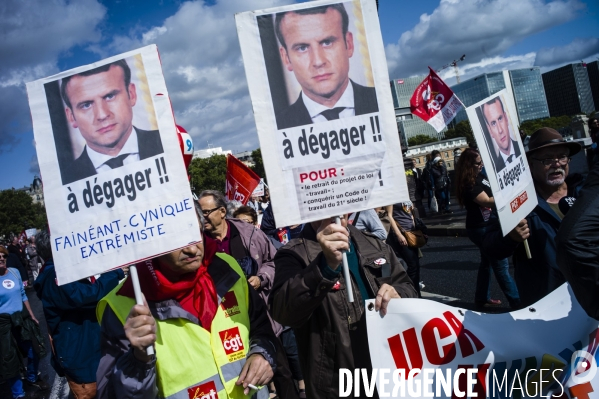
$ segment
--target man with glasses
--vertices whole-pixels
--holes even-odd
[[[198,202],[205,220],[204,227],[206,241],[214,240],[218,252],[224,252],[237,260],[248,279],[248,283],[254,288],[267,303],[274,279],[274,258],[276,250],[268,238],[263,232],[252,225],[238,219],[226,219],[227,211],[227,204],[224,196],[221,192],[214,190],[205,190],[200,194]],[[277,389],[277,394],[285,398],[297,398],[298,394],[295,390],[288,364],[282,348],[277,348],[276,370],[273,380]],[[281,325],[270,319],[274,333],[279,336],[283,329]]]
[[[566,197],[575,197],[577,193],[573,188],[569,188],[566,182],[571,157],[581,150],[581,146],[574,142],[566,142],[556,130],[544,127],[538,130],[531,135],[526,155],[530,166],[538,201],[536,208],[511,231],[507,236],[503,237],[496,214],[492,216],[492,223],[483,240],[483,248],[490,256],[500,259],[513,255],[513,261],[515,269],[515,279],[523,306],[528,306],[539,300],[564,283],[565,279],[556,262],[557,250],[555,239],[565,214],[560,209],[560,200]],[[527,239],[532,257],[528,260],[522,243]]]

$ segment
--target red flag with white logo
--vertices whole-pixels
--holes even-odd
[[[429,67],[430,73],[416,89],[410,101],[411,112],[433,126],[438,133],[465,107],[459,99],[440,77],[436,73],[433,69]]]
[[[226,190],[225,195],[228,200],[235,200],[241,202],[244,206],[250,198],[252,192],[256,189],[260,181],[260,177],[253,171],[235,157],[229,154],[227,158]]]

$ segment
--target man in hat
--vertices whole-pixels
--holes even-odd
[[[513,255],[516,282],[523,306],[528,306],[539,300],[564,283],[565,279],[557,264],[557,248],[555,239],[563,217],[564,197],[575,197],[576,191],[566,183],[571,157],[581,150],[581,146],[574,142],[566,142],[556,130],[544,127],[534,132],[531,136],[526,154],[535,186],[538,202],[534,210],[503,238],[497,215],[492,215],[492,223],[483,240],[483,248],[490,256],[500,259]],[[532,257],[528,260],[523,243],[527,238]]]

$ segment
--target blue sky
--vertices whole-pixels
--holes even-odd
[[[205,148],[208,143],[238,152],[258,148],[258,142],[233,17],[236,12],[288,4],[294,0],[212,0],[208,1],[152,0],[3,0],[0,9],[0,124],[0,189],[29,185],[37,171],[37,163],[25,86],[27,82],[153,43],[158,45],[177,121],[192,134],[196,148]],[[488,71],[539,66],[545,71],[572,62],[599,59],[599,3],[595,0],[380,0],[379,16],[391,79],[427,73],[427,65],[437,68],[466,53],[467,58],[460,68],[461,78],[466,79]],[[441,76],[453,85],[456,77],[447,69]]]

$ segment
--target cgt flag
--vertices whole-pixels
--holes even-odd
[[[411,112],[433,126],[438,133],[457,115],[457,113],[464,108],[462,102],[436,73],[430,66],[430,74],[416,89],[410,101]]]
[[[235,157],[229,154],[227,157],[226,192],[225,194],[228,200],[235,200],[240,202],[244,205],[246,204],[251,194],[256,188],[260,182],[260,177]]]

